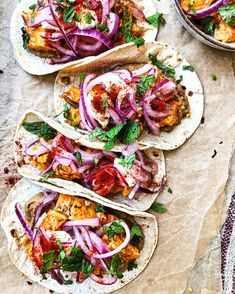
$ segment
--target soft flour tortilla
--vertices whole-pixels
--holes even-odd
[[[158,172],[154,180],[160,184],[159,191],[153,194],[141,193],[139,194],[138,199],[130,199],[119,194],[113,196],[105,197],[101,196],[90,190],[81,186],[80,184],[67,180],[56,178],[48,178],[47,182],[59,187],[62,187],[70,191],[86,194],[89,194],[93,200],[99,199],[100,200],[104,200],[117,206],[131,210],[136,210],[143,211],[148,210],[159,194],[162,187],[165,181],[165,162],[163,152],[155,148],[148,148],[146,147],[142,149],[148,156],[156,161],[158,165]],[[26,144],[34,140],[37,136],[30,133],[22,126],[23,122],[38,121],[44,121],[68,138],[74,139],[74,131],[72,130],[63,128],[60,123],[54,121],[37,112],[29,112],[24,116],[17,129],[14,144],[14,154],[19,173],[23,176],[38,181],[41,179],[40,171],[29,164],[25,163],[23,159],[23,150]],[[82,140],[76,138],[76,140],[85,145],[92,148],[101,149],[99,145],[95,142],[91,142],[88,140],[84,140],[84,136],[81,136]],[[117,152],[122,150],[124,146],[119,145],[111,151]]]
[[[37,75],[44,75],[55,72],[64,68],[71,65],[83,62],[85,60],[92,60],[96,58],[94,56],[85,58],[70,62],[59,64],[52,65],[49,63],[49,59],[39,57],[35,55],[29,50],[24,49],[23,46],[22,35],[21,28],[25,26],[23,19],[21,15],[22,11],[29,12],[29,6],[36,2],[36,0],[21,0],[17,5],[13,13],[11,20],[10,37],[15,57],[18,62],[23,69],[30,74]],[[150,16],[156,13],[156,7],[152,0],[133,0],[145,9],[143,11],[146,17]],[[140,23],[141,27],[145,27],[145,33],[141,36],[147,41],[154,41],[157,35],[158,29],[150,25],[146,22],[144,25]],[[119,50],[119,46],[118,46],[107,52],[115,52]],[[106,56],[107,51],[99,55],[102,56]]]
[[[31,280],[49,289],[59,293],[90,294],[108,293],[123,287],[130,282],[140,274],[148,264],[156,246],[158,237],[158,231],[156,219],[153,215],[142,212],[137,213],[128,211],[124,209],[118,209],[114,206],[101,201],[96,201],[101,204],[111,208],[116,209],[134,217],[134,219],[141,227],[145,236],[144,241],[144,246],[140,253],[140,257],[136,261],[138,267],[130,271],[126,271],[122,280],[118,279],[116,283],[112,285],[102,285],[98,284],[89,278],[81,284],[77,283],[72,285],[60,285],[54,280],[51,277],[46,280],[42,279],[32,261],[29,260],[25,249],[18,246],[13,234],[19,237],[19,242],[21,243],[25,236],[23,228],[14,212],[14,207],[16,202],[20,202],[20,206],[22,211],[26,202],[35,195],[41,192],[45,189],[54,191],[60,193],[90,198],[85,194],[78,193],[79,195],[69,192],[66,190],[47,184],[42,184],[42,187],[33,183],[26,179],[22,179],[13,187],[4,203],[1,215],[1,224],[7,237],[8,243],[8,251],[13,262],[18,269]]]
[[[183,80],[181,84],[186,87],[186,92],[190,106],[190,118],[183,118],[180,124],[174,127],[174,129],[170,132],[160,132],[159,136],[154,135],[150,130],[145,129],[142,134],[138,139],[139,143],[148,146],[152,146],[159,149],[170,150],[177,148],[190,138],[199,125],[203,114],[204,104],[204,98],[202,85],[196,73],[194,72],[183,70],[183,66],[190,64],[177,51],[163,43],[157,42],[150,42],[138,48],[130,44],[111,54],[106,54],[106,56],[98,57],[91,62],[87,61],[81,65],[78,64],[63,70],[59,72],[55,81],[54,90],[54,105],[60,121],[62,124],[67,126],[71,129],[76,130],[67,123],[63,115],[63,111],[65,102],[61,97],[61,94],[72,85],[79,86],[79,73],[101,73],[110,71],[119,68],[131,69],[131,70],[139,68],[149,62],[149,54],[155,54],[160,61],[165,65],[170,65],[175,69],[177,78],[183,75]],[[82,134],[86,134],[89,132],[83,130],[77,129],[77,135],[79,138]]]

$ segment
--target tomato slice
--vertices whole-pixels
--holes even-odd
[[[89,183],[91,186],[93,191],[102,196],[104,196],[111,192],[115,185],[120,185],[120,184],[125,187],[126,183],[124,178],[119,172],[112,164],[108,164],[100,167],[93,173],[89,179]]]
[[[41,244],[41,233],[38,231],[37,230],[33,245],[33,258],[35,263],[39,269],[41,268],[42,264],[43,252]]]

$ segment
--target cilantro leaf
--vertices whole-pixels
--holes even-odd
[[[183,71],[189,71],[194,72],[194,68],[192,66],[188,65],[183,65]]]
[[[96,211],[97,212],[101,212],[105,213],[105,210],[103,205],[99,204],[97,204]]]
[[[226,5],[221,6],[218,10],[222,18],[225,22],[227,24],[231,26],[231,25],[235,25],[235,3],[231,3]]]
[[[108,107],[109,104],[108,103],[106,100],[104,100],[101,106],[102,111],[103,110]]]
[[[151,209],[152,209],[158,213],[164,213],[168,210],[167,209],[164,204],[158,202],[154,202],[151,207]]]
[[[92,20],[92,16],[91,13],[87,13],[86,16],[85,20],[86,18],[86,23],[89,24],[91,24]]]
[[[136,155],[134,154],[127,156],[121,159],[120,158],[119,165],[121,165],[125,167],[130,169],[131,168],[133,163],[136,158]]]
[[[135,237],[142,238],[143,236],[142,232],[140,228],[137,224],[133,224],[135,225],[132,225],[131,230],[131,239],[133,239]]]
[[[211,77],[213,81],[216,81],[217,80],[217,76],[214,74],[212,74]]]
[[[71,280],[64,280],[63,283],[63,285],[68,285],[73,284],[73,281]]]
[[[160,24],[164,24],[163,25],[165,24],[165,20],[163,16],[163,13],[156,12],[154,15],[147,17],[147,22],[148,22],[156,28],[158,28]]]
[[[82,4],[87,7],[90,7],[90,4],[88,2],[84,1],[83,0]]]
[[[45,182],[51,177],[54,175],[54,171],[49,171],[49,172],[42,176],[39,180],[41,182]]]
[[[62,259],[61,266],[64,271],[75,272],[79,272],[81,271],[85,272],[89,272],[91,271],[91,267],[89,262],[87,261],[84,262],[84,253],[81,248],[77,247],[72,247],[71,254],[68,256],[66,256]]]
[[[166,66],[161,63],[157,58],[155,55],[149,54],[149,58],[154,65],[158,67],[158,68],[163,70],[165,71],[165,75],[168,77],[174,77],[175,75],[175,70],[170,66]]]
[[[47,252],[43,254],[42,263],[42,265],[40,271],[42,273],[46,273],[50,272],[51,269],[53,265],[55,257],[54,256],[54,250]]]
[[[29,40],[30,39],[25,27],[22,27],[21,29],[22,33],[23,47],[25,49],[27,49],[27,47]]]
[[[189,7],[195,16],[197,15],[197,13],[194,7],[195,3],[195,1],[191,1],[188,7]]]
[[[183,81],[183,76],[181,75],[180,74],[179,79],[176,80],[176,83],[179,84]]]
[[[89,260],[83,259],[82,262],[81,270],[80,271],[87,275],[90,275],[92,272],[94,268],[94,266],[87,261]]]
[[[86,74],[82,72],[79,73],[79,78],[80,84],[83,82],[86,76]]]
[[[23,125],[24,128],[29,132],[33,134],[38,136],[39,138],[43,138],[47,141],[51,140],[52,139],[56,137],[57,131],[48,125],[47,123],[43,122],[24,122]]]
[[[148,90],[151,84],[155,82],[156,78],[154,74],[148,74],[150,75],[146,74],[148,75],[142,75],[141,79],[140,80],[140,84],[137,85],[137,95],[140,96]]]
[[[133,262],[130,262],[128,265],[128,271],[130,271],[138,267],[138,265]]]
[[[121,278],[123,277],[123,275],[120,270],[120,268],[122,264],[121,258],[120,258],[119,254],[116,254],[112,259],[110,265],[110,270],[108,270],[108,273],[114,276],[118,276],[116,277]]]
[[[214,21],[213,17],[209,16],[201,20],[200,21],[201,24],[204,28],[204,30],[206,34],[211,35],[213,34],[215,29],[218,25],[219,24],[214,23]]]
[[[124,230],[122,226],[117,222],[113,222],[110,226],[103,226],[103,230],[107,235],[109,239],[113,238],[116,234],[119,234],[124,233]]]
[[[98,24],[98,26],[97,26],[100,31],[103,32],[109,32],[109,29],[106,25],[102,24]]]
[[[121,130],[118,136],[119,139],[122,143],[126,144],[130,144],[134,142],[139,136],[141,131],[138,123],[134,121],[128,120],[127,122]]]
[[[74,153],[74,155],[76,158],[80,166],[82,166],[82,160],[81,153],[78,151]]]
[[[64,22],[72,22],[75,15],[75,9],[72,7],[67,7],[65,10],[64,8],[63,15]]]
[[[92,161],[94,161],[95,168],[99,167],[98,166],[98,162],[100,161],[96,158]]]
[[[36,8],[37,5],[35,4],[31,4],[33,5],[29,6],[29,9],[33,11],[31,12],[34,12]]]
[[[80,22],[82,18],[82,13],[78,13],[75,17],[78,22]]]

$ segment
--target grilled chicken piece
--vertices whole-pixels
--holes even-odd
[[[193,3],[193,7],[195,10],[204,9],[202,8],[208,7],[214,2],[216,1],[214,0],[196,0],[192,2],[192,0],[182,0],[181,2],[181,6],[183,10],[187,12],[191,10],[190,5],[191,4]]]
[[[140,256],[138,248],[129,243],[127,247],[121,251],[121,259],[125,261],[135,260]],[[113,239],[109,239],[107,235],[105,234],[102,238],[102,239],[107,245],[110,249],[111,250],[113,250],[120,246],[123,242],[124,240],[124,236],[120,235],[115,235]]]
[[[43,220],[40,226],[41,227],[42,227],[46,230],[54,231],[58,230],[65,221],[66,221],[67,217],[66,215],[55,210],[49,210],[49,211],[46,216]]]
[[[233,42],[235,41],[235,27],[227,25],[225,22],[221,21],[219,24],[219,26],[215,29],[214,34],[215,41],[216,40],[218,40],[226,43]]]
[[[56,169],[55,172],[55,177],[59,177],[59,178],[72,180],[79,179],[81,178],[81,174],[74,171],[73,170],[70,166],[66,166],[59,164]]]
[[[96,205],[94,202],[76,197],[62,194],[60,194],[56,204],[55,210],[62,213],[66,215],[68,219],[73,220],[79,219],[83,219],[96,218],[97,216],[96,209]]]

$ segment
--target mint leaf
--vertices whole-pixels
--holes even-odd
[[[144,93],[149,89],[151,84],[155,82],[156,78],[154,74],[151,74],[147,75],[142,75],[141,79],[140,80],[140,84],[137,85],[137,95],[140,96]]]
[[[137,155],[134,154],[130,155],[120,159],[120,162],[119,160],[118,164],[130,169],[131,168],[133,163],[136,158],[136,156]]]
[[[29,132],[33,134],[38,136],[39,138],[43,138],[47,141],[51,140],[52,139],[56,137],[57,131],[48,125],[47,123],[43,122],[24,122],[22,126]]]
[[[105,210],[103,205],[99,204],[97,204],[96,211],[97,212],[101,212],[105,213]]]
[[[128,265],[128,271],[130,271],[138,267],[138,265],[133,262],[130,262]]]
[[[194,72],[194,68],[193,67],[189,65],[190,66],[187,65],[183,65],[183,71],[189,71]]]
[[[160,24],[164,25],[165,24],[165,20],[163,16],[163,13],[156,12],[154,15],[147,17],[147,22],[151,23],[150,24],[156,28],[158,28]]]
[[[149,59],[151,60],[152,64],[153,64],[159,68],[160,69],[164,70],[167,77],[171,77],[171,78],[175,76],[175,71],[172,67],[163,65],[157,58],[155,55],[149,54]]]
[[[133,239],[135,237],[142,238],[143,236],[142,232],[140,228],[137,224],[133,224],[135,225],[132,225],[131,230],[131,239]]]
[[[104,32],[109,32],[109,29],[106,25],[102,24],[98,24],[98,26],[97,26],[99,30],[99,31]]]
[[[134,142],[139,136],[141,131],[140,132],[140,128],[137,122],[129,120],[124,126],[118,136],[119,140],[123,143],[128,145]]]
[[[74,153],[74,155],[76,158],[80,166],[82,166],[82,160],[81,153],[78,151]]]
[[[54,256],[54,250],[47,252],[43,254],[42,263],[42,265],[40,271],[42,273],[46,273],[50,272],[51,269],[53,265],[55,257]]]
[[[164,204],[158,202],[154,202],[151,207],[151,209],[152,209],[158,213],[164,213],[168,210],[167,209]]]
[[[103,226],[103,231],[105,232],[109,239],[111,239],[117,234],[125,233],[124,232],[124,230],[122,226],[117,222],[113,222],[110,226]]]
[[[231,25],[229,26],[235,25],[235,3],[231,3],[226,5],[221,6],[218,10],[222,18],[225,22],[226,24]]]
[[[118,276],[116,277],[121,278],[123,277],[123,275],[120,270],[120,268],[122,264],[121,257],[120,259],[119,254],[117,254],[112,258],[110,266],[110,270],[108,270],[108,273],[114,276]]]
[[[92,16],[91,13],[87,13],[86,16],[86,22],[87,24],[91,24],[92,20]]]
[[[26,28],[22,27],[21,29],[22,33],[23,47],[25,49],[27,49],[27,46],[30,39],[28,34],[26,30]]]
[[[64,22],[72,22],[75,15],[75,9],[72,7],[67,7],[65,10],[64,8],[63,15]]]

